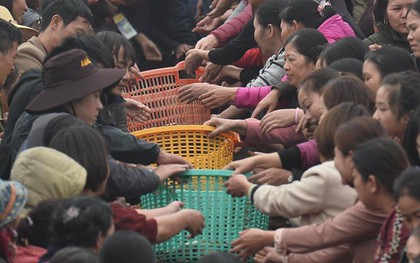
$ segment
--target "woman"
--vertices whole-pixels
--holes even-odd
[[[100,250],[106,238],[114,233],[115,229],[113,221],[111,208],[105,203],[99,199],[90,197],[75,197],[64,200],[54,213],[51,228],[51,239],[48,251],[40,260],[41,263],[48,262],[57,252],[66,247],[73,246],[89,249],[96,253]]]
[[[284,75],[284,71],[282,67],[284,63],[284,52],[283,48],[285,39],[281,39],[280,19],[279,15],[283,9],[287,6],[287,1],[268,0],[261,4],[255,14],[255,18],[253,23],[255,28],[254,33],[254,38],[258,45],[261,52],[267,61],[264,68],[260,71],[260,75],[255,79],[250,82],[255,76],[245,81],[245,84],[249,82],[249,86],[265,86],[269,84],[278,84]],[[236,89],[223,88],[223,87],[206,83],[202,83],[183,86],[180,90],[180,101],[187,101],[196,99],[207,91],[215,89],[221,94],[223,90],[231,94]],[[227,66],[222,69],[220,79],[227,78],[237,80],[243,80],[248,73],[236,67],[231,66]],[[228,102],[224,101],[218,104],[222,105]],[[190,95],[187,97],[184,95]]]
[[[316,29],[323,34],[330,44],[341,38],[351,36],[355,36],[353,31],[349,25],[342,20],[341,16],[337,15],[331,6],[325,6],[319,7],[316,2],[309,0],[292,1],[280,14],[281,20],[281,37],[284,41],[292,34],[304,28],[311,28]],[[217,106],[225,105],[230,102],[228,98],[224,98],[224,100],[219,103],[217,97],[218,93],[223,93],[216,90],[212,95],[210,91],[205,97],[209,101],[209,96],[213,104],[217,102]],[[199,55],[203,56],[203,58],[208,60],[208,51],[200,51]],[[270,83],[266,82],[265,85],[274,85],[277,83]],[[195,95],[194,99],[196,99],[203,93]],[[268,93],[264,90],[264,96]],[[209,88],[207,91],[212,89]],[[229,94],[233,92],[232,90]]]
[[[420,2],[416,1],[411,7],[407,15],[407,24],[408,34],[407,39],[409,43],[414,56],[418,59],[420,58],[420,32],[419,28],[420,22]]]
[[[383,212],[388,215],[382,226],[378,239],[378,244],[379,248],[376,254],[374,262],[389,262],[398,263],[400,255],[407,241],[409,233],[407,228],[403,224],[403,220],[399,212],[395,207],[396,203],[393,197],[393,184],[403,170],[408,167],[408,161],[403,149],[397,143],[390,139],[385,138],[373,139],[364,143],[358,147],[354,153],[352,158],[354,166],[353,176],[354,180],[354,186],[356,190],[360,201],[369,209]],[[383,161],[393,161],[394,165],[381,167],[377,166],[378,162],[377,158],[383,158]]]
[[[369,114],[364,108],[352,103],[343,103],[330,111],[317,128],[315,132],[315,136],[322,161],[320,165],[311,168],[304,172],[301,179],[288,185],[275,186],[265,185],[258,185],[250,183],[244,175],[237,174],[231,179],[226,182],[227,191],[234,196],[247,194],[257,209],[272,216],[280,216],[288,218],[296,225],[308,225],[314,223],[321,223],[328,219],[333,217],[353,204],[355,199],[353,189],[347,186],[341,184],[341,179],[338,172],[333,165],[334,151],[334,146],[333,139],[335,131],[339,125],[355,117]]]
[[[376,96],[377,90],[379,89],[381,82],[388,74],[401,72],[404,71],[416,71],[417,69],[414,61],[410,54],[402,49],[397,47],[384,47],[376,51],[372,51],[366,55],[365,60],[363,66],[363,73],[365,84],[369,87],[371,99],[374,100]]]
[[[343,262],[348,260],[348,248],[344,249],[339,246],[350,242],[351,249],[356,255],[354,259],[357,262],[363,262],[358,260],[363,259],[369,255],[373,258],[375,251],[376,242],[375,240],[380,227],[385,218],[385,214],[381,214],[373,211],[369,211],[359,202],[332,219],[322,224],[282,230],[288,237],[280,239],[287,242],[287,249],[290,241],[291,247],[296,248],[293,254],[289,257],[290,262],[308,262],[309,260],[315,262]],[[336,146],[335,166],[345,182],[342,172],[346,172],[345,177],[352,181],[351,170],[352,164],[348,160],[341,165],[337,165],[337,160],[340,156],[337,152],[337,148],[345,144],[350,152],[356,147],[356,145],[369,139],[383,135],[383,131],[378,123],[370,117],[360,117],[343,124],[337,131],[336,136],[346,135],[343,142],[335,140]],[[265,246],[273,246],[275,241],[274,236],[279,234],[272,232],[263,232],[251,229],[246,233],[241,234],[239,239],[234,242],[234,249],[241,248],[245,250],[252,250],[254,252]],[[245,244],[251,240],[263,240],[260,245],[255,242],[251,242],[249,246]],[[362,245],[358,243],[362,240],[366,240]],[[329,248],[324,250],[316,251],[324,248]],[[306,234],[309,237],[302,237]],[[370,239],[370,243],[366,242]]]
[[[260,230],[250,230],[248,234],[243,233],[238,241],[245,242],[256,238],[260,241],[267,241],[266,245],[275,244],[278,249],[289,251],[288,257],[289,262],[306,262],[310,260],[316,262],[342,262],[348,259],[348,250],[343,250],[339,245],[349,243],[352,251],[353,262],[372,262],[377,248],[377,235],[387,215],[388,214],[366,208],[360,201],[334,218],[320,225],[315,225],[279,230],[263,236]],[[342,125],[337,132],[335,138],[336,147],[335,164],[341,175],[344,183],[354,184],[352,173],[353,169],[352,158],[354,152],[358,145],[370,139],[383,136],[384,132],[378,122],[369,117],[360,117]],[[384,171],[393,170],[395,166],[401,162],[399,157],[395,153],[375,151],[378,156],[374,158],[377,169]],[[283,258],[277,262],[287,262]],[[266,256],[261,253],[262,259]]]
[[[420,74],[413,72],[404,72],[400,73],[395,73],[387,76],[383,81],[376,95],[376,110],[372,117],[379,121],[385,130],[388,136],[402,143],[403,142],[408,122],[412,113],[417,107],[420,100],[420,91],[418,88],[418,83],[420,83]]]
[[[115,126],[125,132],[128,132],[127,123],[126,102],[122,96],[123,92],[132,81],[135,81],[132,70],[137,69],[135,52],[129,41],[121,35],[110,31],[104,31],[97,34],[98,39],[107,47],[113,58],[115,67],[126,70],[124,75],[118,85],[109,91],[103,92],[102,97],[105,107],[100,112],[99,120],[101,124]],[[150,115],[151,111],[147,106],[141,105],[143,115],[140,116],[140,120],[143,121],[147,120]]]
[[[320,55],[317,64],[317,68],[325,67],[338,60],[344,58],[354,58],[359,60],[363,62],[364,58],[366,54],[369,50],[367,45],[361,40],[357,38],[353,37],[348,37],[341,39],[331,45],[326,47]]]
[[[343,102],[351,101],[361,105],[368,109],[372,109],[372,103],[368,97],[365,85],[361,82],[354,78],[342,76],[337,79],[333,80],[337,75],[332,75],[327,81],[317,82],[315,76],[322,73],[322,75],[332,70],[325,68],[316,71],[309,76],[302,82],[298,97],[300,101],[301,105],[305,106],[305,116],[299,118],[318,122],[323,114],[333,107]],[[306,169],[321,162],[320,161],[315,140],[311,140],[276,153],[264,154],[237,161],[230,163],[228,167],[235,169],[239,173],[246,172],[252,170],[256,167],[265,169],[274,167],[288,169],[296,168],[297,169]],[[252,141],[257,141],[256,133],[250,130],[252,122],[248,121],[245,127],[246,135],[245,139],[249,138]],[[220,124],[219,132],[232,127],[226,120],[222,121],[214,118],[212,120]],[[275,129],[269,133],[273,135],[282,129]],[[234,125],[240,125],[239,121],[228,121]],[[328,80],[332,80],[326,84]],[[282,138],[278,136],[275,138]],[[262,139],[260,136],[258,140]]]
[[[375,0],[373,10],[375,23],[379,30],[379,32],[375,33],[364,40],[367,45],[373,45],[386,46],[390,45],[399,47],[410,53],[411,53],[410,46],[406,38],[407,38],[408,31],[406,25],[407,12],[409,7],[415,0]]]
[[[25,0],[1,0],[0,3],[1,6],[4,6],[9,10],[13,17],[19,25],[23,24],[23,17],[24,13],[28,10],[28,7]]]
[[[403,145],[405,149],[409,159],[412,166],[420,166],[420,107],[417,107],[412,114],[408,123],[407,126],[406,132],[404,138]]]
[[[413,231],[420,226],[420,169],[417,167],[408,169],[402,173],[402,175],[398,178],[394,184],[394,195],[396,200],[402,217],[405,225],[410,231]],[[408,262],[404,257],[402,262]]]

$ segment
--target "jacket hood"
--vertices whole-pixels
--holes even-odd
[[[44,140],[44,136],[45,130],[49,122],[57,117],[64,115],[70,115],[66,113],[48,113],[50,114],[45,114],[38,117],[34,122],[32,126],[26,142],[25,148],[27,149],[40,146],[46,146]]]
[[[44,200],[50,199],[67,198],[73,196],[80,195],[85,187],[87,175],[86,170],[78,163],[66,155],[53,149],[44,147],[37,147],[23,151],[18,155],[11,172],[11,179],[23,184],[28,190],[28,197],[26,207],[31,208],[35,206],[40,202]]]
[[[326,20],[318,27],[318,31],[322,33],[330,44],[331,44],[342,38],[349,37],[356,37],[355,33],[351,27],[348,23],[344,21],[340,15],[337,14],[332,16]]]

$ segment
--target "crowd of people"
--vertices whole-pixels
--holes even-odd
[[[206,255],[197,262],[239,262],[251,259],[255,262],[375,262],[379,263],[420,262],[420,63],[420,0],[212,0],[0,0],[0,85],[1,89],[0,200],[0,262],[101,262],[158,262],[152,244],[162,243],[183,231],[189,232],[190,239],[200,235],[207,225],[201,212],[187,207],[180,201],[152,209],[142,209],[138,197],[155,191],[160,184],[193,167],[185,158],[164,151],[157,144],[138,139],[128,132],[127,120],[144,121],[151,118],[152,109],[140,101],[124,98],[124,93],[140,80],[142,70],[170,66],[184,60],[186,75],[193,74],[200,65],[206,67],[199,83],[182,86],[179,90],[179,103],[198,101],[212,110],[213,116],[203,124],[216,127],[209,137],[228,131],[238,132],[245,148],[253,151],[225,166],[234,173],[225,184],[226,192],[234,198],[245,197],[257,209],[271,218],[270,229],[243,229],[231,243],[231,250]]]

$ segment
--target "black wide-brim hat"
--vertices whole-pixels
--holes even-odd
[[[118,68],[106,69],[98,68],[88,57],[85,51],[78,49],[73,49],[57,55],[48,60],[44,65],[43,74],[43,80],[44,88],[31,102],[26,108],[27,111],[36,112],[45,111],[83,97],[95,92],[111,86],[116,86],[126,72],[126,69],[116,69]]]

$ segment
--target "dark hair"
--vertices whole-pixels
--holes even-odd
[[[413,57],[405,50],[401,48],[393,46],[385,46],[375,51],[371,51],[366,55],[365,60],[375,64],[376,67],[382,79],[389,74],[398,72],[407,71],[418,71]]]
[[[66,51],[73,49],[80,49],[84,50],[91,59],[97,63],[101,64],[101,67],[108,68],[114,68],[114,61],[111,53],[107,47],[103,44],[99,38],[94,35],[88,34],[84,34],[66,38],[60,45],[49,52],[44,60],[44,64],[51,58]]]
[[[386,11],[388,3],[388,0],[376,0],[378,1],[374,1],[373,12],[373,16],[376,23],[380,23],[385,24],[384,21],[386,17]]]
[[[121,262],[128,263],[152,263],[156,262],[155,254],[149,241],[143,236],[136,232],[132,231],[118,231],[106,240],[100,251],[98,255],[99,261],[101,263],[117,263]]]
[[[410,162],[412,166],[420,166],[420,161],[419,154],[417,150],[417,138],[420,133],[420,107],[417,107],[412,114],[408,123],[406,131],[403,142],[403,146],[408,156]]]
[[[357,117],[350,121],[343,124],[337,129],[334,140],[336,147],[346,156],[351,152],[349,151],[354,151],[359,144],[373,138],[381,137],[385,137],[385,132],[382,127],[378,121],[369,116],[360,116],[362,117]]]
[[[9,10],[9,11],[13,16],[13,0],[0,0],[0,5],[5,7],[5,8]]]
[[[198,262],[201,263],[211,263],[215,262],[222,263],[239,263],[241,262],[237,256],[230,254],[226,252],[214,252],[201,258]]]
[[[418,14],[416,15],[420,15],[420,1],[414,1],[414,3],[412,3],[409,7],[407,15],[410,12],[414,12]]]
[[[290,2],[290,4],[281,12],[280,16],[283,21],[291,25],[293,20],[304,25],[304,27],[309,28],[317,29],[325,20],[332,16],[336,14],[335,9],[331,6],[325,6],[325,10],[323,12],[319,12],[318,9],[319,4],[315,1],[311,0],[295,0]]]
[[[290,0],[266,0],[259,6],[255,13],[255,18],[261,26],[265,28],[270,24],[279,28],[281,23],[280,13],[290,4]]]
[[[420,201],[420,168],[416,167],[412,167],[414,168],[409,168],[404,171],[401,175],[395,182],[393,188],[394,192],[394,196],[396,200],[403,196],[408,196]]]
[[[329,81],[325,86],[323,93],[323,98],[324,104],[328,110],[344,102],[353,102],[363,106],[367,109],[372,113],[374,108],[373,102],[369,99],[367,86],[359,79],[355,77],[349,76],[343,76],[336,79]]]
[[[317,60],[319,55],[322,51],[325,45],[328,43],[324,35],[315,29],[307,28],[308,29],[303,29],[296,32],[289,36],[284,45],[286,46],[290,44],[296,49],[298,53],[303,55],[307,60],[312,62],[315,64]]]
[[[45,200],[40,202],[34,207],[30,210],[26,217],[21,219],[17,228],[18,237],[17,240],[18,244],[23,246],[28,244],[44,248],[47,248],[50,242],[50,228],[52,220],[52,216],[55,211],[61,204],[61,200],[54,200]]]
[[[61,130],[49,141],[48,146],[61,152],[73,159],[86,169],[87,172],[87,176],[85,188],[97,192],[104,183],[107,178],[109,169],[108,168],[108,163],[107,158],[109,151],[107,144],[101,135],[92,128],[87,126],[78,125],[76,126],[71,126]]]
[[[108,31],[104,31],[97,33],[97,37],[107,48],[114,57],[118,57],[118,54],[121,49],[124,51],[123,55],[123,59],[126,64],[129,60],[133,65],[136,61],[136,58],[134,49],[130,42],[123,36],[120,34],[114,32]],[[128,65],[123,65],[126,66],[130,66]]]
[[[20,78],[21,74],[20,74],[19,70],[16,65],[14,65],[15,69],[10,73],[7,76],[2,88],[5,90],[5,93],[7,97],[18,82]]]
[[[362,40],[355,37],[347,37],[337,41],[331,45],[327,46],[320,55],[319,58],[321,61],[323,66],[329,65],[333,62],[343,58],[353,58],[359,60],[363,62],[365,55],[369,52],[369,48]]]
[[[69,114],[64,114],[56,117],[50,120],[45,127],[44,133],[42,139],[41,145],[43,146],[47,146],[49,145],[52,138],[59,132],[64,129],[66,129],[69,127],[77,126],[81,126],[90,127],[84,121],[76,117]]]
[[[312,72],[303,78],[303,79],[300,84],[300,89],[304,91],[307,91],[319,93],[321,96],[323,92],[325,84],[329,82],[331,80],[335,78],[339,77],[339,73],[335,70],[328,68],[322,68]]]
[[[398,119],[402,118],[406,114],[411,114],[412,111],[416,109],[419,104],[420,100],[420,90],[418,86],[420,82],[420,74],[416,72],[410,71],[405,72],[395,73],[386,76],[382,83],[382,87],[385,87],[388,92],[388,101],[391,111],[397,115]]]
[[[361,144],[356,149],[352,158],[354,166],[360,174],[364,181],[366,182],[371,174],[375,176],[380,183],[388,192],[392,194],[392,187],[395,180],[401,173],[405,169],[408,167],[408,161],[405,152],[399,144],[390,138],[383,137],[381,138],[375,138]]]
[[[358,78],[363,81],[364,81],[363,72],[363,62],[359,60],[352,58],[344,58],[335,61],[328,65],[328,67],[336,70],[340,72],[342,76],[351,75],[352,75]]]
[[[335,133],[339,126],[344,123],[356,117],[363,116],[369,116],[370,114],[365,108],[357,104],[350,102],[345,102],[329,110],[316,129],[314,134],[314,138],[317,143],[318,150],[320,154],[328,160],[332,160],[334,157],[334,146],[335,148],[334,139]]]
[[[42,17],[40,30],[41,32],[45,31],[48,26],[49,26],[54,15],[60,16],[63,21],[63,25],[66,26],[70,23],[77,19],[78,16],[82,17],[86,19],[91,23],[93,22],[93,17],[92,13],[87,5],[85,1],[79,0],[53,0],[48,3],[42,4],[40,12]]]
[[[6,21],[2,19],[0,19],[0,53],[5,54],[10,50],[13,48],[14,44],[20,45],[22,42],[22,35],[18,28],[9,22]]]
[[[62,249],[55,254],[49,261],[49,263],[97,263],[98,261],[96,255],[90,250],[82,248],[76,247],[67,247],[63,249]]]
[[[112,225],[112,212],[110,207],[104,202],[97,198],[87,197],[73,197],[62,201],[62,204],[58,207],[53,215],[52,226],[51,245],[58,249],[70,246],[75,246],[85,248],[91,248],[95,247],[99,235],[106,236]]]

